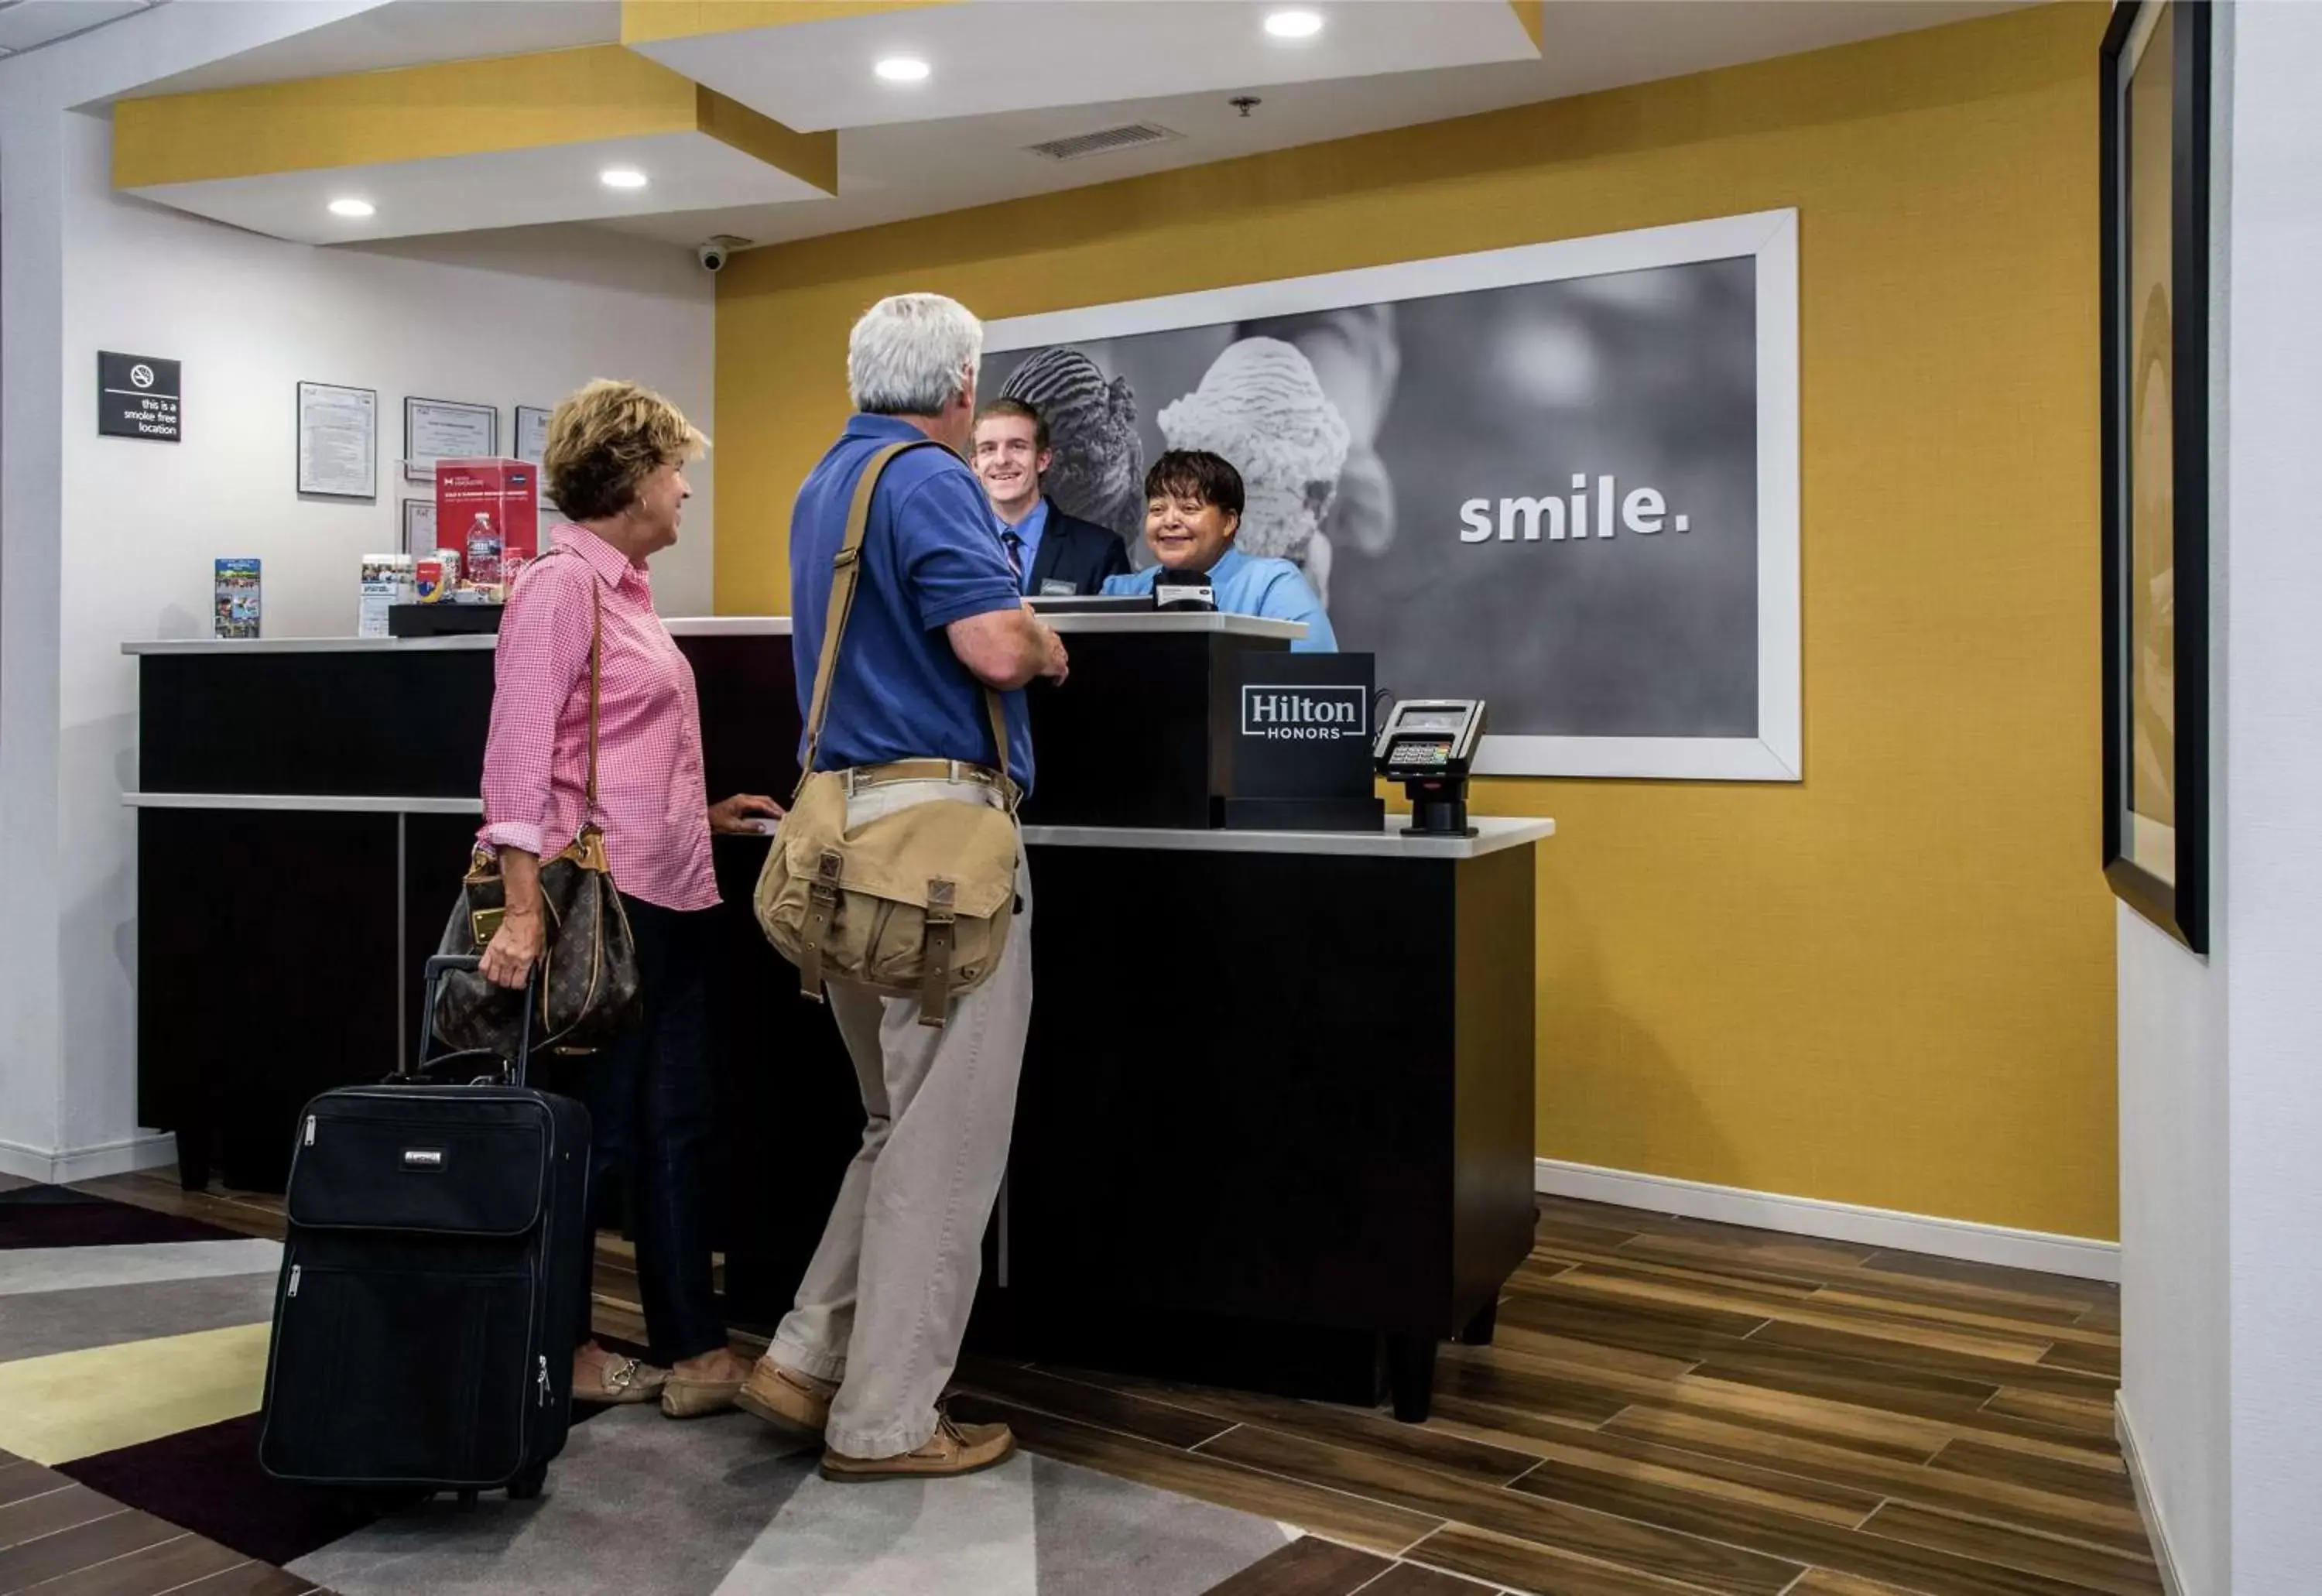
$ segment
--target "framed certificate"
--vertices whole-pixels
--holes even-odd
[[[544,407],[518,406],[515,407],[515,454],[517,459],[537,464],[544,459],[551,411]]]
[[[435,464],[439,459],[487,458],[498,456],[498,406],[416,397],[406,397],[404,455],[406,479],[433,482]]]
[[[417,558],[429,557],[440,545],[436,534],[436,506],[433,499],[404,499],[402,503],[402,551]]]
[[[345,498],[377,497],[378,427],[379,394],[373,389],[303,381],[297,385],[297,491],[303,495]]]

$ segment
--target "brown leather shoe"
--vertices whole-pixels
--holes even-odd
[[[743,1380],[708,1380],[672,1371],[662,1386],[660,1405],[665,1416],[676,1418],[698,1418],[727,1410],[734,1407]]]
[[[733,1400],[736,1407],[776,1427],[820,1439],[827,1425],[830,1405],[838,1389],[836,1384],[782,1366],[770,1354],[760,1357]]]
[[[1013,1435],[1005,1424],[956,1424],[939,1409],[936,1431],[926,1445],[911,1452],[878,1459],[855,1459],[827,1449],[819,1468],[823,1479],[848,1482],[900,1479],[951,1478],[973,1473],[1004,1464],[1016,1451]]]

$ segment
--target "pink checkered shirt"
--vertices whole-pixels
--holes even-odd
[[[650,903],[681,911],[718,905],[696,692],[691,669],[654,611],[648,575],[590,531],[567,523],[553,533],[557,552],[527,567],[508,599],[498,636],[495,689],[484,766],[482,843],[551,857],[569,844],[583,822],[586,804],[592,583],[603,598],[598,818],[618,890]]]

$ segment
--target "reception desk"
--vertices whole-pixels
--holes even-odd
[[[1244,616],[1058,616],[1076,663],[1070,683],[1032,695],[1042,793],[1027,813],[1036,996],[1009,1172],[989,1238],[973,1341],[986,1349],[1373,1400],[1385,1374],[1403,1417],[1423,1417],[1434,1346],[1452,1336],[1486,1336],[1501,1284],[1529,1250],[1532,1227],[1534,846],[1551,823],[1484,819],[1471,840],[1116,824],[1123,800],[1099,768],[1120,759],[1092,707],[1110,685],[1143,680],[1147,700],[1240,649],[1284,649],[1294,627]],[[494,639],[131,643],[141,670],[139,992],[141,1121],[177,1132],[186,1181],[279,1190],[299,1107],[318,1090],[383,1075],[415,1049],[419,964],[438,941],[473,834]],[[764,1328],[785,1310],[863,1126],[851,1073],[829,1019],[757,932],[747,906],[768,843],[749,835],[714,840],[722,908],[713,1026],[724,1131],[713,1179],[731,1320]],[[725,618],[669,623],[698,677],[709,791],[790,792],[799,725],[786,620]],[[1154,764],[1129,800],[1193,817],[1196,778]]]

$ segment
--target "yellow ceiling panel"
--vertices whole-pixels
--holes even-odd
[[[362,168],[676,133],[704,132],[827,194],[836,192],[836,134],[798,132],[620,46],[604,45],[122,102],[114,107],[114,181],[116,188],[147,190],[167,186],[343,168]]]

